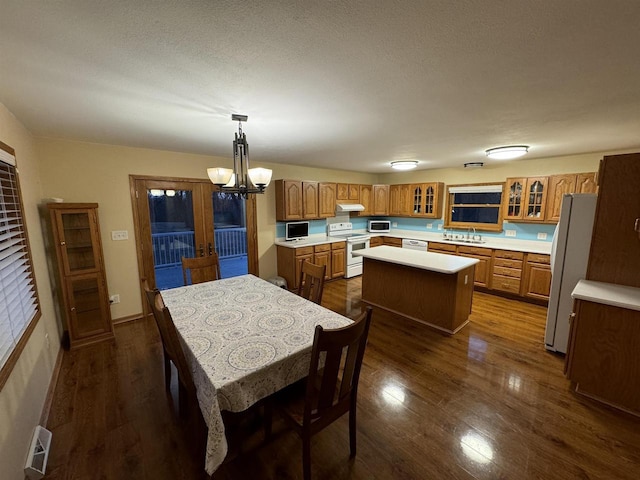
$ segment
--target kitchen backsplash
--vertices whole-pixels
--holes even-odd
[[[505,222],[503,225],[503,231],[498,233],[480,231],[483,237],[494,238],[499,238],[512,237],[521,240],[534,240],[551,242],[555,229],[555,224],[545,224],[511,223]],[[417,218],[393,217],[374,217],[377,219],[383,219],[392,221],[392,229],[411,230],[423,232],[438,233],[443,233],[443,220],[432,220]],[[309,231],[311,235],[327,233],[327,223],[334,223],[334,219],[309,220]],[[350,221],[353,225],[354,230],[366,230],[370,218],[362,217],[351,217],[348,219],[338,219],[341,221]],[[280,238],[285,236],[285,222],[276,222],[276,237]],[[516,236],[506,234],[510,231],[514,231]],[[451,231],[466,232],[466,230],[458,229]],[[546,238],[539,238],[539,234],[546,235]],[[431,229],[426,226],[431,224]]]

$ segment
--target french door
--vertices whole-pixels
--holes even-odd
[[[192,179],[174,179],[130,176],[136,236],[138,263],[141,276],[148,279],[150,286],[161,289],[172,288],[183,285],[181,257],[209,256],[215,251],[220,256],[222,278],[248,273],[258,274],[255,196],[245,199],[237,195],[225,193],[208,181]]]

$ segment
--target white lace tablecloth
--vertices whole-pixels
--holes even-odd
[[[161,291],[162,297],[169,310],[181,338],[186,356],[192,371],[199,404],[208,428],[208,434],[205,469],[211,475],[226,457],[227,446],[221,414],[221,410],[236,412],[242,411],[264,398],[307,375],[315,326],[319,324],[326,328],[337,328],[351,323],[349,319],[252,275],[237,277]]]

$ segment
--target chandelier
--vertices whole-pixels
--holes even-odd
[[[212,183],[220,187],[222,192],[234,193],[239,194],[246,198],[250,194],[263,194],[271,179],[272,174],[272,170],[263,168],[249,168],[249,158],[248,145],[245,134],[242,130],[242,122],[247,122],[248,116],[244,115],[232,114],[232,120],[239,122],[238,131],[233,142],[233,148],[234,158],[233,169],[216,167],[207,169],[207,173]]]

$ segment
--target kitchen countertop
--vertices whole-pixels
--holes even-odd
[[[640,311],[640,288],[587,280],[580,280],[577,284],[572,293],[572,298],[582,300],[633,310]]]
[[[448,274],[456,273],[478,263],[479,260],[471,258],[423,251],[419,251],[388,246],[380,246],[372,248],[357,250],[352,255],[406,266],[416,268]]]
[[[409,230],[392,229],[387,233],[370,233],[370,237],[383,236],[395,237],[404,239],[423,240],[429,242],[434,242],[458,245],[472,246],[482,248],[506,250],[542,254],[550,254],[551,250],[551,242],[542,241],[487,237],[485,243],[475,243],[456,241],[449,241],[443,239],[442,231],[434,232],[425,232]],[[319,234],[315,235],[310,235],[306,240],[290,241],[286,241],[282,238],[277,238],[274,244],[290,248],[298,248],[308,246],[345,241],[345,239],[338,237],[329,237],[324,234]],[[358,230],[353,233],[369,233],[364,230]]]

